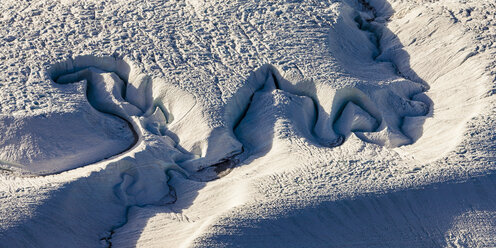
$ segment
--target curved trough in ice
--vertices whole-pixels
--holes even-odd
[[[27,118],[23,116],[0,116],[3,121],[0,148],[0,161],[8,167],[4,169],[18,170],[24,173],[42,175],[57,173],[97,162],[117,155],[136,147],[142,140],[154,135],[159,139],[167,139],[170,144],[175,143],[166,135],[171,135],[166,126],[176,124],[195,104],[195,98],[171,86],[166,89],[160,88],[154,90],[151,78],[141,72],[139,68],[130,61],[113,57],[101,57],[85,55],[54,64],[47,70],[47,79],[55,83],[53,87],[59,87],[73,94],[78,103],[74,110],[70,109],[66,112],[42,114]],[[11,140],[19,133],[27,140],[20,144]],[[176,99],[181,99],[180,104]]]

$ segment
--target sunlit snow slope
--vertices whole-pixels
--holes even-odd
[[[0,191],[0,247],[426,247],[496,247],[496,198],[494,128],[496,65],[496,4],[484,1],[370,0],[298,1],[102,1],[45,0],[29,2],[13,1],[0,2]]]

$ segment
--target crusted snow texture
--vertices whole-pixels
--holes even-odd
[[[72,0],[24,2],[11,0],[0,3],[0,164],[5,171],[0,176],[0,244],[10,247],[53,246],[178,247],[250,247],[355,246],[359,247],[496,246],[496,228],[494,184],[495,152],[494,140],[496,44],[496,5],[487,1],[339,0],[290,2],[190,0],[165,1],[76,1]]]

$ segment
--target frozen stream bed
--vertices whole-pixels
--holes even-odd
[[[470,0],[435,1],[423,0],[238,1],[195,0],[143,1],[8,0],[0,2],[0,193],[0,247],[492,247],[496,246],[496,101],[496,2]]]

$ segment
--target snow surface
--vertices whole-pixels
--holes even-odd
[[[494,132],[496,65],[496,4],[489,1],[463,0],[441,1],[416,0],[246,1],[185,0],[181,1],[82,1],[64,0],[8,1],[0,2],[0,126],[0,247],[337,247],[496,247],[496,197]]]

